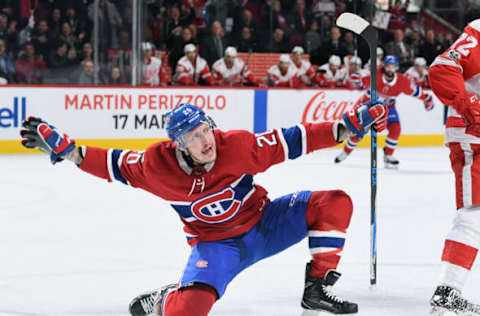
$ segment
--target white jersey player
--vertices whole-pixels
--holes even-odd
[[[362,90],[365,88],[363,84],[363,79],[369,76],[369,72],[362,69],[362,61],[358,56],[348,55],[344,59],[344,63],[347,73],[344,84],[345,88],[350,89],[357,89]]]
[[[196,48],[195,44],[187,44],[184,48],[185,55],[177,63],[174,79],[175,83],[181,85],[199,85],[201,81],[208,85],[214,85],[214,80],[207,63],[204,59],[197,55]]]
[[[142,50],[144,55],[142,67],[142,84],[146,85],[155,86],[159,85],[166,86],[167,84],[167,78],[165,73],[162,68],[162,60],[152,55],[154,50],[152,43],[144,42],[142,45]]]
[[[341,67],[341,61],[340,57],[336,55],[332,55],[329,59],[329,62],[319,67],[319,71],[322,73],[324,85],[331,88],[343,86],[345,81],[347,77],[347,70],[343,67]]]
[[[425,58],[421,57],[417,57],[414,62],[414,66],[410,67],[405,73],[406,76],[412,80],[418,85],[423,88],[427,88],[429,86],[428,83],[428,71],[426,67],[426,62]]]
[[[291,62],[293,66],[297,69],[297,76],[304,84],[309,85],[313,84],[318,83],[315,76],[315,71],[313,67],[309,61],[304,58],[304,52],[303,48],[299,46],[295,46],[292,50],[291,58]]]
[[[465,311],[471,311],[472,305],[461,296],[461,292],[465,284],[478,252],[480,244],[480,103],[478,99],[480,92],[480,18],[469,23],[456,41],[443,53],[436,58],[430,67],[428,72],[430,84],[435,94],[448,108],[448,115],[446,125],[446,143],[450,149],[450,158],[453,171],[455,175],[456,203],[457,210],[453,224],[445,240],[442,257],[442,271],[439,284],[431,300],[433,312],[442,315],[445,310],[451,311],[463,315]],[[475,307],[480,311],[480,306]]]
[[[254,78],[253,74],[248,68],[244,61],[238,58],[237,57],[237,50],[233,47],[226,47],[224,54],[225,56],[214,63],[212,67],[212,73],[214,78],[219,85],[224,86],[240,86],[246,83],[253,85],[261,85],[262,83]]]
[[[268,70],[267,75],[267,80],[270,86],[285,87],[299,87],[301,84],[299,79],[297,75],[297,70],[295,66],[291,62],[290,57],[286,54],[282,54],[279,58],[279,63],[273,66]]]

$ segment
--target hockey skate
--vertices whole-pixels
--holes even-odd
[[[133,299],[130,303],[129,307],[129,311],[132,316],[142,316],[153,315],[154,312],[157,312],[157,315],[163,315],[161,308],[163,301],[167,294],[177,288],[177,284],[170,284],[160,289],[155,290],[139,295]],[[154,310],[156,305],[159,306],[159,311]]]
[[[387,169],[398,169],[399,163],[399,161],[391,155],[384,155],[384,161],[386,170]]]
[[[438,286],[435,291],[430,301],[431,306],[432,308],[431,313],[432,315],[441,316],[448,312],[453,312],[458,315],[480,315],[480,305],[475,304],[470,302],[462,297],[460,291],[448,286]]]
[[[309,275],[310,269],[310,263],[308,263],[306,268],[305,283],[304,291],[301,305],[305,310],[325,311],[334,314],[352,314],[358,312],[358,305],[344,300],[333,294],[330,289],[336,282],[341,275],[341,274],[333,270],[328,271],[324,278],[314,278]]]
[[[335,163],[339,163],[345,160],[349,155],[350,154],[346,153],[343,149],[342,152],[338,155],[335,157],[334,161]]]

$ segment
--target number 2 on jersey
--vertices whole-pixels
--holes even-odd
[[[464,56],[468,56],[470,54],[470,50],[478,45],[478,40],[474,37],[466,33],[462,33],[460,37],[452,44],[451,48],[455,50]],[[460,45],[457,44],[462,44]]]

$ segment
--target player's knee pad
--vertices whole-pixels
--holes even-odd
[[[193,286],[180,289],[169,295],[166,302],[164,312],[165,316],[207,316],[211,309],[217,298],[216,292],[212,287],[205,285],[197,286]]]
[[[476,206],[475,207],[463,208],[459,209],[454,219],[453,226],[447,238],[447,239],[459,242],[470,246],[478,249],[480,244],[480,207]]]
[[[401,126],[399,122],[393,122],[387,125],[388,132],[388,136],[386,137],[393,139],[398,139],[401,133]]]
[[[351,199],[343,190],[333,190],[331,191],[317,191],[312,193],[307,210],[306,218],[307,218],[307,227],[318,227],[319,226],[326,229],[345,230],[348,228],[353,210],[353,204]]]

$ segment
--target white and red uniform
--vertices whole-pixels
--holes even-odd
[[[322,80],[320,80],[324,83],[323,85],[331,88],[338,87],[342,87],[344,84],[345,80],[347,77],[347,69],[344,67],[339,67],[334,73],[330,68],[329,63],[326,63],[319,67],[319,69],[325,71],[321,75]]]
[[[228,68],[223,57],[215,62],[212,66],[212,71],[214,79],[221,85],[230,86],[237,86],[241,85],[243,76],[243,82],[247,82],[253,85],[257,85],[260,83],[254,77],[252,73],[241,59],[235,57],[232,67]]]
[[[175,83],[182,85],[199,85],[199,78],[203,79],[208,85],[214,85],[214,80],[207,63],[204,59],[197,55],[195,61],[195,67],[185,55],[178,61],[176,68],[174,79]]]
[[[287,73],[282,74],[278,65],[274,65],[268,70],[267,74],[267,78],[270,83],[274,86],[281,87],[297,87],[301,84],[300,80],[297,75],[297,69],[291,62],[286,72]]]
[[[432,89],[436,95],[448,108],[448,114],[446,126],[446,142],[450,149],[451,164],[455,175],[457,212],[452,229],[446,239],[442,257],[443,267],[441,282],[461,290],[476,257],[480,243],[480,138],[466,133],[466,122],[461,112],[465,110],[467,94],[471,93],[480,94],[480,48],[478,44],[480,40],[480,18],[468,24],[458,39],[443,53],[436,58],[429,69],[429,79]]]
[[[167,84],[167,77],[165,73],[162,68],[162,60],[156,57],[151,57],[145,62],[144,60],[142,71],[142,84],[146,85],[157,86],[161,84],[159,83]]]
[[[412,80],[418,85],[423,88],[427,88],[429,86],[428,83],[428,70],[426,69],[422,69],[424,70],[420,72],[419,73],[413,65],[412,67],[408,68],[406,72],[403,74]]]
[[[291,63],[297,70],[297,77],[307,85],[312,85],[312,83],[318,83],[316,78],[315,75],[316,74],[314,68],[308,60],[302,59],[300,64],[296,64],[291,58]]]
[[[188,243],[192,245],[201,242],[224,239],[239,235],[251,229],[262,217],[262,211],[268,202],[267,191],[253,182],[253,175],[264,171],[271,166],[313,151],[319,149],[333,146],[337,144],[333,136],[333,123],[308,123],[288,129],[277,130],[257,135],[244,131],[235,131],[223,132],[215,129],[215,134],[218,156],[216,161],[203,166],[190,167],[182,154],[171,141],[157,143],[148,148],[145,152],[87,147],[84,160],[79,166],[82,170],[109,181],[117,180],[125,184],[143,189],[169,202],[183,223]],[[221,201],[222,207],[215,208],[215,200]]]

